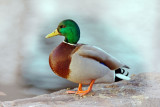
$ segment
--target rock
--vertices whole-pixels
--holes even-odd
[[[95,84],[93,87],[93,91],[91,92],[87,95],[83,97],[79,97],[78,95],[71,94],[67,94],[65,93],[66,89],[62,90],[49,94],[47,94],[31,98],[15,100],[16,101],[10,101],[0,102],[0,106],[9,107],[15,106],[16,107],[30,107],[34,106],[39,107],[49,107],[53,106],[53,105],[57,107],[61,106],[70,107],[72,106],[77,107],[83,106],[88,107],[100,106],[105,107],[113,107],[111,106],[118,107],[122,107],[127,106],[125,107],[131,106],[158,107],[159,104],[160,106],[160,90],[159,92],[160,86],[160,73],[156,72],[149,72],[147,73],[142,73],[137,75],[131,76],[131,80],[127,81],[123,81],[117,82],[110,84]],[[88,87],[84,87],[85,90]],[[78,88],[76,88],[72,90],[76,90]]]

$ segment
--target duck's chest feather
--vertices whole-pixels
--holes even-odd
[[[60,44],[60,45],[51,52],[49,58],[49,62],[50,66],[54,73],[55,73],[59,76],[64,77],[62,78],[67,78],[70,72],[69,67],[71,60],[71,55],[74,50],[77,46],[68,44],[63,42]]]

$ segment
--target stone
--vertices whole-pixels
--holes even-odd
[[[127,81],[123,81],[117,82],[110,84],[104,84],[106,83],[100,84],[94,84],[93,89],[90,93],[82,97],[79,96],[74,94],[68,94],[64,92],[68,89],[64,89],[50,94],[41,95],[36,97],[23,99],[16,100],[12,101],[8,101],[0,102],[0,106],[5,107],[30,107],[34,106],[39,107],[50,107],[54,106],[59,107],[63,106],[68,107],[74,106],[75,107],[82,107],[80,106],[87,107],[94,107],[98,106],[105,107],[113,107],[111,106],[118,107],[130,106],[151,107],[158,107],[159,104],[160,106],[160,90],[159,92],[160,86],[160,73],[156,72],[148,72],[146,73],[142,73],[132,76],[131,75],[131,80]],[[84,87],[85,90],[88,87]],[[76,90],[78,88],[76,88],[72,90]]]

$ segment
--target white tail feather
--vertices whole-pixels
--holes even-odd
[[[130,77],[126,76],[122,74],[118,73],[119,74],[114,74],[119,78],[125,80],[130,80]]]

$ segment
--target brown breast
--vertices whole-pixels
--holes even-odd
[[[49,62],[50,66],[54,73],[61,77],[66,78],[67,78],[70,72],[69,67],[71,60],[71,55],[74,50],[77,46],[75,45],[70,45],[66,43],[62,42],[58,47],[51,52],[49,58]]]

